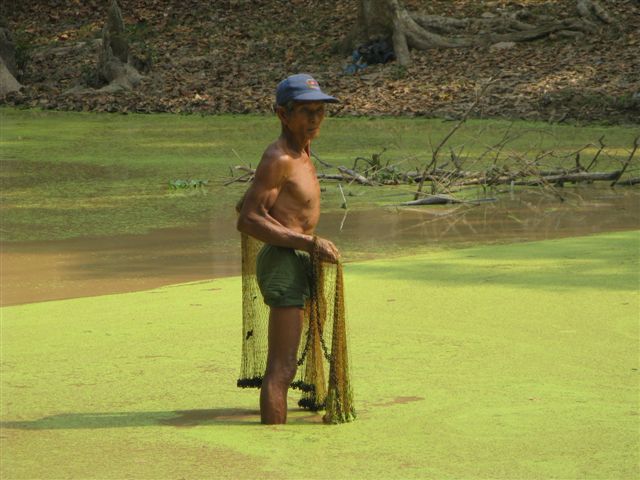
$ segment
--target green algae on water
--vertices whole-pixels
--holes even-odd
[[[637,478],[639,474],[638,401],[638,337],[640,231],[536,242],[485,246],[345,265],[345,287],[352,379],[359,421],[335,427],[322,426],[319,415],[295,409],[296,393],[290,397],[289,425],[261,426],[256,392],[238,391],[235,383],[239,369],[241,340],[240,277],[235,277],[166,287],[140,292],[1,308],[2,373],[0,474],[1,478],[270,478],[395,478],[412,479],[509,478]]]
[[[256,166],[266,146],[278,136],[280,128],[275,116],[248,115],[192,116],[163,114],[129,115],[23,110],[0,108],[0,170],[3,225],[0,234],[3,241],[46,240],[90,236],[145,233],[157,228],[188,226],[230,211],[246,188],[246,184],[222,185],[232,177],[234,165]],[[431,147],[447,134],[452,125],[437,119],[405,118],[354,119],[328,117],[313,148],[314,153],[330,164],[351,166],[357,157],[370,157],[386,148],[381,160],[403,170],[420,169],[431,156]],[[525,157],[541,150],[556,149],[557,157],[552,161],[573,166],[574,158],[570,153],[605,135],[608,151],[599,161],[603,168],[615,168],[626,155],[637,128],[622,126],[595,126],[579,127],[529,122],[510,122],[499,120],[469,120],[447,144],[463,155],[480,156],[490,144],[498,143],[507,129],[516,137],[508,147]],[[347,189],[349,209],[369,208],[412,198],[413,186],[383,190],[349,185]],[[343,200],[334,183],[326,182],[323,197],[323,211],[339,211]],[[177,191],[168,185],[174,179],[208,180],[209,185],[194,191]],[[484,192],[476,190],[471,195],[485,196]]]

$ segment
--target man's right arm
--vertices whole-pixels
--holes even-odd
[[[286,247],[307,251],[311,251],[313,246],[313,237],[290,229],[283,225],[270,215],[269,212],[275,203],[282,188],[287,178],[290,158],[284,156],[274,157],[268,157],[266,153],[256,170],[254,181],[246,192],[237,223],[238,230],[271,245]]]

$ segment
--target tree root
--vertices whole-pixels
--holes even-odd
[[[560,20],[541,15],[535,16],[525,10],[514,13],[497,15],[489,14],[482,18],[469,18],[457,19],[409,11],[402,5],[400,0],[377,0],[386,2],[391,13],[392,37],[396,57],[401,65],[406,66],[411,65],[410,48],[421,50],[436,48],[457,48],[481,46],[488,46],[499,43],[532,41],[553,35],[563,37],[576,39],[597,32],[599,23],[611,24],[614,20],[596,0],[578,0],[577,5],[578,16]]]

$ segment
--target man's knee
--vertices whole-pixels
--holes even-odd
[[[273,365],[268,368],[265,375],[271,381],[275,382],[280,385],[288,386],[293,380],[297,371],[297,365],[295,361],[284,364]]]

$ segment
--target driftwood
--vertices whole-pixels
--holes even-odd
[[[467,110],[462,117],[437,146],[433,151],[430,163],[425,166],[422,177],[420,180],[417,192],[414,199],[418,199],[423,186],[424,180],[427,174],[427,172],[432,166],[435,168],[437,164],[438,154],[441,149],[448,140],[459,128],[463,124],[474,109],[491,83],[491,78],[481,88],[477,94],[475,100]]]
[[[429,174],[423,177],[418,172],[410,172],[405,174],[408,184],[423,181],[441,182],[447,179],[454,178],[458,181],[449,182],[449,187],[460,187],[478,185],[486,185],[484,186],[511,184],[518,186],[534,186],[548,184],[579,183],[590,183],[598,181],[615,181],[614,184],[628,186],[640,183],[640,176],[624,180],[618,180],[624,171],[618,170],[611,172],[542,172],[536,179],[530,174],[519,172],[508,175],[491,175],[484,172],[467,172],[449,171],[441,169],[435,174]],[[356,182],[366,186],[385,185],[384,182],[374,183],[356,172],[344,167],[337,167],[343,173],[335,174],[318,173],[317,178],[323,180],[332,180],[348,182]],[[224,183],[224,187],[236,182],[247,182],[252,181],[255,174],[255,169],[243,166],[234,166],[235,169],[247,172]],[[386,185],[397,185],[397,181]],[[423,202],[418,204],[422,205],[427,204]],[[422,195],[420,191],[416,194]],[[438,197],[435,195],[429,198]]]
[[[629,186],[640,184],[640,177],[633,177],[622,181],[618,181],[616,185]]]
[[[590,171],[605,148],[604,137],[599,138],[599,148],[585,169],[582,163],[581,156],[587,148],[597,147],[592,143],[566,155],[557,156],[548,151],[539,152],[533,160],[525,160],[516,153],[510,153],[503,161],[504,165],[499,165],[498,160],[507,142],[513,138],[507,134],[495,145],[491,146],[475,160],[487,166],[484,170],[463,169],[464,160],[459,153],[451,152],[451,160],[439,166],[437,154],[464,120],[464,117],[436,147],[423,171],[400,171],[397,166],[403,161],[390,165],[388,161],[384,166],[381,158],[382,152],[373,154],[370,159],[358,157],[354,163],[354,169],[341,166],[333,166],[313,155],[324,168],[336,168],[338,173],[317,172],[317,179],[359,184],[367,186],[396,185],[402,184],[411,185],[419,184],[413,192],[415,200],[401,203],[406,206],[488,202],[496,199],[464,200],[455,198],[452,193],[471,186],[491,187],[502,185],[525,187],[539,187],[562,200],[564,199],[560,189],[566,183],[578,184],[606,181],[611,182],[610,186],[631,186],[640,184],[640,177],[622,179],[640,146],[640,136],[636,137],[632,148],[627,158],[622,162],[620,168],[609,172]],[[225,186],[238,182],[251,182],[255,175],[255,169],[248,166],[237,165],[231,169],[232,177],[237,170],[243,173],[225,182]],[[571,168],[539,168],[553,156],[565,161],[570,158],[574,158],[575,166]],[[425,182],[431,182],[431,194],[422,193],[421,188]],[[358,165],[358,160],[362,160],[367,166]],[[454,164],[447,168],[448,163]],[[344,204],[346,209],[346,198]]]
[[[318,179],[334,180],[343,181],[350,181],[353,179],[341,174],[330,174],[318,173],[317,176]]]
[[[475,178],[466,179],[450,184],[454,186],[489,185],[510,184],[521,186],[532,186],[549,184],[575,183],[613,180],[619,177],[620,171],[612,172],[593,172],[595,173],[581,172],[553,175],[541,175],[537,178],[529,179],[523,179],[524,174],[520,173],[512,175],[489,176],[480,174]]]
[[[348,175],[353,178],[353,180],[361,184],[366,185],[373,185],[374,183],[373,182],[357,172],[354,171],[345,167],[339,166],[338,169],[341,173]]]
[[[226,182],[222,185],[227,186],[236,182],[247,182],[252,180],[254,175],[254,173],[246,173],[242,175],[241,175]]]
[[[428,197],[406,202],[399,203],[403,206],[432,205],[453,204],[474,204],[497,201],[497,198],[486,198],[474,200],[463,200],[454,198],[454,197],[442,195],[433,195]]]
[[[620,178],[624,173],[634,156],[637,150],[640,145],[640,136],[639,136],[635,138],[633,148],[627,160],[623,166],[619,174],[612,183],[611,185],[612,187],[616,185]]]
[[[233,176],[233,170],[238,170],[247,172],[243,174],[228,181],[224,183],[224,186],[227,186],[233,183],[238,182],[247,182],[252,181],[255,175],[255,169],[240,165],[238,165],[230,169]]]
[[[362,175],[352,170],[345,167],[337,167],[341,174],[331,174],[317,173],[317,179],[334,180],[352,182],[354,181],[361,184],[371,186],[375,184]],[[252,181],[255,174],[255,169],[241,165],[233,166],[234,170],[244,171],[245,173],[224,183],[224,187],[236,182],[245,182]]]

